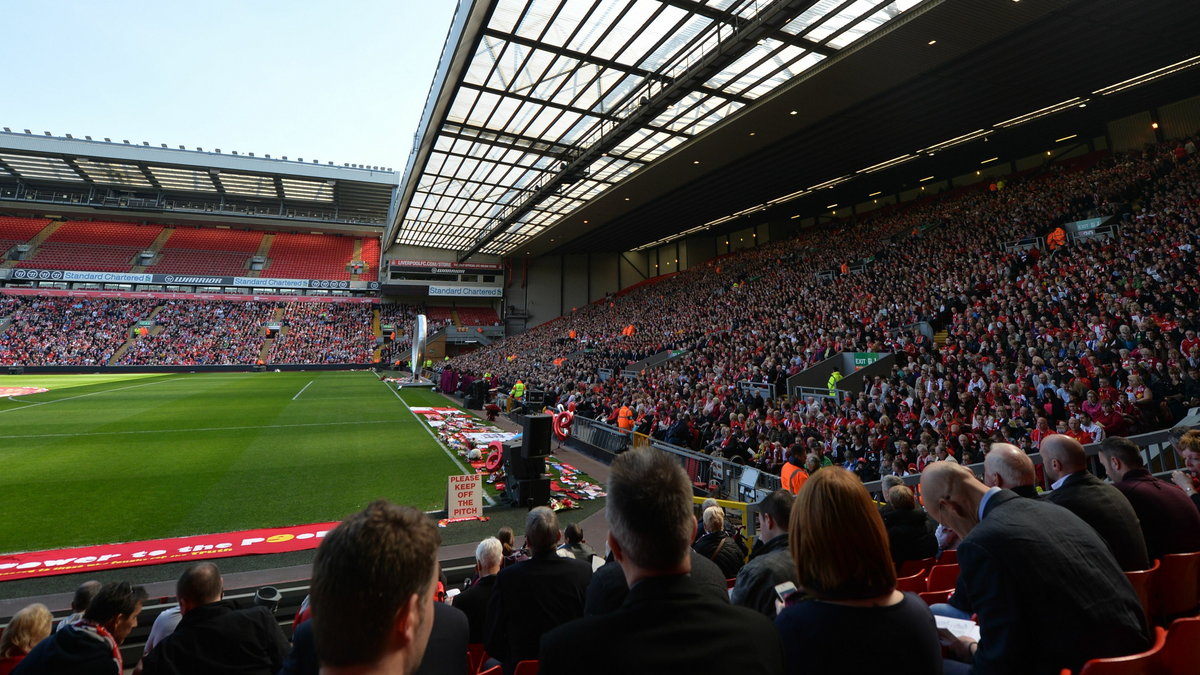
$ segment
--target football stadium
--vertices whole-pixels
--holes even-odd
[[[376,26],[394,41],[437,36],[418,88],[387,97],[387,59],[362,58],[344,78],[368,78],[352,107],[404,108],[417,127],[373,129],[380,165],[218,148],[2,126],[0,150],[0,673],[677,673],[730,669],[758,673],[1200,673],[1200,5],[1160,0],[457,0],[440,23]],[[55,96],[46,82],[46,103],[86,124],[103,102]],[[317,71],[288,105],[323,107]],[[209,82],[186,94],[197,109],[230,93]],[[120,93],[136,106],[162,94],[132,87]],[[150,42],[121,47],[153,60]],[[254,64],[269,88],[270,59]],[[362,24],[368,9],[342,8]]]

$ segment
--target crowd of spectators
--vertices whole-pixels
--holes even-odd
[[[917,472],[921,457],[951,457],[963,462],[979,461],[990,442],[1007,441],[1029,451],[1056,428],[1085,442],[1168,426],[1200,402],[1197,247],[1198,168],[1195,154],[1175,155],[1167,145],[1012,177],[1002,189],[967,188],[877,213],[852,225],[844,221],[802,232],[800,236],[728,256],[573,311],[564,317],[454,360],[450,366],[469,377],[490,373],[506,385],[521,379],[530,390],[544,390],[551,401],[574,401],[583,415],[613,422],[623,404],[634,410],[637,430],[668,442],[778,470],[792,445],[846,463],[864,478]],[[895,352],[899,358],[890,376],[876,378],[860,396],[801,400],[764,397],[738,388],[743,380],[771,385],[782,394],[787,377],[840,352]],[[1012,247],[1074,220],[1112,216],[1119,220],[1114,236],[1077,239],[1053,251]],[[687,352],[628,380],[619,370],[648,355],[674,348]],[[913,326],[926,321],[948,334],[941,345]],[[861,273],[841,273],[840,264],[866,267]]]
[[[137,299],[19,295],[0,295],[0,364],[38,366],[92,366],[115,365],[159,366],[254,365],[261,357],[268,325],[276,322],[283,328],[267,356],[266,363],[372,363],[376,346],[373,310],[380,311],[380,325],[395,324],[403,350],[411,344],[409,325],[420,308],[411,305],[348,303],[204,300],[191,298],[163,299]]]
[[[129,335],[129,328],[150,313],[156,303],[149,300],[120,300],[116,299],[27,296],[6,296],[0,307],[0,325],[6,325],[0,337],[0,363],[36,366],[67,364],[89,366],[107,364]]]
[[[251,365],[257,360],[264,341],[263,325],[273,316],[276,305],[256,302],[179,300],[167,300],[153,319],[158,329],[149,329],[145,335],[136,334],[133,343],[119,361],[120,365]]]
[[[375,335],[372,329],[372,305],[356,303],[329,303],[289,302],[284,307],[283,334],[274,341],[267,360],[272,363],[370,363],[375,346]]]

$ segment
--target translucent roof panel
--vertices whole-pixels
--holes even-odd
[[[82,177],[63,160],[56,157],[49,157],[0,153],[0,160],[14,173],[21,177],[32,179],[40,179],[70,181],[78,182]]]
[[[160,185],[168,189],[184,190],[217,193],[216,187],[207,171],[191,169],[187,169],[168,167],[152,166],[147,168]]]
[[[91,180],[96,183],[146,188],[154,187],[142,172],[141,168],[136,165],[79,158],[74,160],[77,167]]]
[[[280,179],[285,198],[291,200],[302,200],[326,202],[333,202],[334,183],[327,181],[312,181],[284,178]]]
[[[279,197],[274,181],[271,177],[220,172],[215,178],[227,193],[244,196],[275,198]]]
[[[716,124],[799,75],[923,0],[821,0],[766,22],[755,22],[780,4],[754,0],[493,0],[486,24],[460,35],[453,59],[466,59],[460,76],[447,78],[434,95],[443,102],[440,117],[427,120],[421,153],[409,175],[394,229],[396,243],[506,254],[646,166],[673,152]],[[632,134],[618,134],[612,130],[633,123]]]

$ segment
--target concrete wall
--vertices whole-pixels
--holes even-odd
[[[1108,123],[1108,134],[1112,141],[1114,152],[1140,149],[1147,144],[1155,142],[1155,130],[1151,127],[1152,119],[1149,111],[1145,111]]]
[[[1158,110],[1160,129],[1165,138],[1180,138],[1194,134],[1200,131],[1200,95],[1160,107]]]

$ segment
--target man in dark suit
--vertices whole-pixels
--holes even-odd
[[[955,638],[949,645],[954,658],[974,663],[974,674],[1055,675],[1063,668],[1079,669],[1087,659],[1133,654],[1151,646],[1139,599],[1107,546],[1091,527],[1066,509],[1041,500],[1025,499],[1008,490],[982,485],[967,468],[939,461],[926,469],[921,478],[922,496],[931,516],[964,537],[957,551],[960,568],[958,592],[968,595],[968,604],[978,616],[981,638],[977,643],[969,638]]]
[[[752,610],[727,604],[704,592],[690,576],[689,546],[697,524],[691,508],[691,484],[685,473],[669,455],[648,448],[625,452],[612,462],[608,491],[609,546],[623,571],[630,589],[624,605],[608,614],[583,618],[555,629],[541,639],[540,672],[544,674],[734,672],[750,674],[782,673],[782,655],[777,631],[765,616]],[[596,654],[595,644],[609,647]]]
[[[506,674],[511,674],[518,661],[538,659],[538,643],[544,633],[571,620],[582,617],[586,592],[592,571],[587,562],[557,555],[555,548],[560,537],[559,523],[553,511],[546,507],[538,507],[531,510],[526,520],[526,541],[532,553],[531,559],[503,568],[497,577],[485,624],[483,640],[487,653],[502,664]]]
[[[1102,481],[1087,471],[1086,455],[1083,446],[1075,439],[1065,435],[1053,434],[1042,440],[1040,451],[1046,475],[1052,483],[1052,491],[1045,494],[1044,499],[1070,510],[1095,529],[1108,545],[1123,570],[1129,571],[1149,569],[1150,563],[1138,518],[1128,500],[1117,488]]]
[[[1138,445],[1126,438],[1112,436],[1101,443],[1099,456],[1114,484],[1130,502],[1139,519],[1149,557],[1154,559],[1166,554],[1194,552],[1200,550],[1200,513],[1180,488],[1170,483],[1153,477],[1146,468]]]
[[[279,670],[289,650],[289,644],[270,610],[261,606],[238,610],[231,601],[223,601],[223,581],[216,564],[205,562],[188,567],[178,580],[176,589],[182,617],[175,631],[160,642],[145,658],[142,672],[146,675],[183,675],[189,673],[243,673],[249,675],[272,675]]]
[[[487,537],[476,547],[476,563],[475,568],[478,578],[473,584],[453,599],[452,604],[466,614],[470,626],[469,641],[474,644],[483,642],[483,632],[489,603],[495,586],[496,576],[501,568],[503,560],[503,550],[500,541],[494,537]]]

